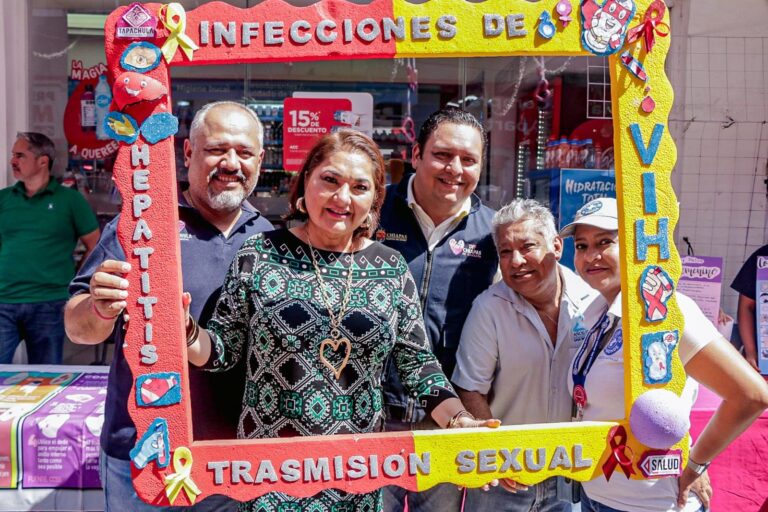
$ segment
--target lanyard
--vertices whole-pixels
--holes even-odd
[[[572,368],[573,390],[573,415],[575,419],[581,420],[583,416],[583,409],[587,402],[587,397],[585,389],[586,376],[591,369],[598,356],[613,335],[618,325],[619,319],[614,318],[612,322],[606,311],[595,325],[590,330],[576,357],[573,362]],[[591,343],[591,348],[584,362],[580,365],[581,360]]]

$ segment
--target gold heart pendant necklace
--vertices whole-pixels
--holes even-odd
[[[351,353],[351,342],[345,337],[339,337],[335,338],[326,338],[321,342],[319,352],[319,360],[327,367],[331,370],[337,380],[339,380],[341,373],[348,363]],[[325,357],[325,350],[328,346],[335,354],[343,344],[344,357],[338,368],[334,366],[332,362]]]
[[[305,231],[310,249],[310,254],[323,301],[328,313],[330,322],[330,336],[321,342],[318,355],[319,361],[331,371],[338,382],[341,374],[349,361],[352,347],[349,339],[341,335],[340,325],[348,306],[352,284],[352,259],[347,272],[347,279],[343,293],[341,307],[337,315],[334,314],[331,302],[327,295],[323,278],[315,254],[315,250],[311,242],[309,232],[305,225]],[[338,367],[326,358],[325,354],[326,348],[330,348],[333,354],[338,352],[341,346],[343,350],[344,356]],[[354,257],[349,254],[350,259]]]

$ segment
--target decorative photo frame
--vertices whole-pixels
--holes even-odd
[[[321,0],[308,7],[296,7],[279,0],[266,0],[252,8],[239,9],[220,2],[212,2],[186,13],[179,4],[135,4],[115,10],[105,22],[105,45],[113,96],[107,131],[120,145],[113,175],[123,199],[118,236],[132,266],[124,353],[136,381],[127,405],[138,432],[132,476],[141,499],[157,505],[186,505],[216,493],[244,501],[275,490],[303,498],[330,487],[360,493],[391,484],[418,491],[445,481],[473,488],[504,476],[529,485],[558,474],[581,482],[620,469],[616,478],[658,477],[639,465],[649,457],[667,453],[685,461],[688,451],[688,435],[663,447],[645,445],[632,428],[640,417],[644,433],[654,429],[642,415],[644,409],[682,391],[685,375],[673,346],[667,376],[657,385],[646,376],[643,337],[684,328],[672,291],[682,269],[671,236],[679,213],[670,178],[677,151],[666,124],[674,94],[663,68],[671,40],[660,29],[670,18],[662,0],[586,0],[570,9],[570,0],[487,0],[483,2],[444,0],[414,4],[403,0],[374,0],[365,6],[341,0]],[[283,61],[431,57],[476,57],[506,55],[580,56],[609,55],[616,157],[616,176],[621,240],[626,411],[623,420],[474,429],[255,440],[194,441],[192,434],[181,281],[174,147],[172,137],[179,123],[171,113],[170,67]],[[601,31],[606,15],[621,20],[621,33],[605,38]]]

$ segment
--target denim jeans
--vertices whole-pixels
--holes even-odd
[[[382,489],[383,499],[383,512],[403,512],[407,500],[408,512],[460,512],[462,508],[463,491],[458,489],[455,484],[440,484],[421,492],[412,492],[396,486],[387,486]]]
[[[0,364],[11,364],[14,353],[22,339],[26,342],[29,364],[61,364],[65,333],[64,329],[63,310],[66,300],[45,302],[14,304],[0,303]]]
[[[583,488],[582,488],[580,493],[581,509],[582,512],[625,512],[618,509],[613,508],[602,504],[589,498]],[[706,509],[703,506],[695,512],[705,512]]]
[[[461,512],[464,495],[464,491],[459,489],[455,484],[440,484],[421,492],[406,491],[405,489],[395,486],[387,486],[382,488],[383,504],[383,512],[403,512],[407,501],[408,512]],[[431,418],[418,422],[386,421],[384,430],[389,432],[419,430],[430,430],[438,428]]]
[[[174,512],[195,511],[233,512],[237,510],[238,502],[220,495],[212,496],[190,507],[157,507],[144,503],[137,495],[133,487],[131,477],[131,462],[109,456],[102,450],[100,454],[99,469],[100,476],[105,496],[105,512],[147,512],[170,511]]]
[[[582,512],[624,512],[619,510],[599,503],[590,499],[589,499],[582,487],[580,494],[580,500],[581,504]]]
[[[480,489],[468,489],[464,508],[466,512],[479,512],[483,511],[500,512],[570,512],[573,506],[570,502],[560,500],[557,495],[557,489],[558,485],[556,477],[552,477],[538,484],[530,486],[525,491],[519,490],[514,493],[507,491],[500,486],[494,487],[487,491]]]

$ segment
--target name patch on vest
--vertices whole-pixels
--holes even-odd
[[[380,228],[375,235],[376,240],[380,242],[388,241],[407,242],[407,235],[403,234],[395,233],[391,233],[387,232]]]

